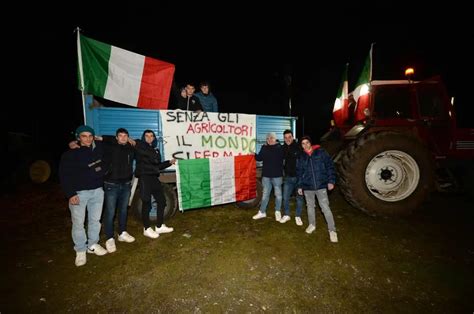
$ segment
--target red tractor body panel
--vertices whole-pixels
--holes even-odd
[[[444,86],[439,76],[428,80],[416,82],[404,80],[394,81],[372,81],[368,94],[360,96],[356,104],[349,96],[350,101],[338,113],[336,125],[346,139],[350,140],[354,138],[353,132],[349,132],[355,125],[363,125],[366,132],[372,132],[396,130],[400,132],[414,135],[427,146],[436,160],[451,159],[474,159],[474,128],[457,129],[455,108],[451,103]]]

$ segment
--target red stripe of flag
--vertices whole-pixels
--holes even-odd
[[[240,156],[235,156],[234,161],[235,188],[236,194],[236,201],[242,201],[252,199],[256,197],[256,163],[255,159],[253,155],[244,155]]]
[[[173,64],[165,62],[149,57],[145,57],[145,62],[142,77],[142,79],[137,107],[149,109],[167,109],[172,81],[175,68]]]

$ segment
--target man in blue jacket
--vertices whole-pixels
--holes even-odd
[[[200,92],[196,93],[195,95],[199,100],[202,106],[202,110],[206,112],[218,112],[218,103],[216,98],[212,93],[210,90],[210,86],[208,82],[204,82],[200,83]]]
[[[298,194],[304,195],[306,200],[309,224],[305,232],[311,234],[316,228],[315,203],[316,196],[327,223],[331,242],[338,242],[334,219],[329,204],[328,194],[327,191],[334,189],[336,176],[333,162],[328,153],[318,145],[312,145],[311,137],[305,136],[301,138],[301,144],[304,152],[301,155],[297,162],[297,180]]]
[[[104,255],[108,252],[98,244],[101,226],[100,221],[104,197],[103,184],[104,171],[102,161],[103,155],[103,151],[101,143],[95,143],[94,138],[95,132],[91,127],[83,125],[76,129],[76,135],[80,144],[80,148],[68,150],[62,155],[59,168],[60,181],[63,189],[68,199],[72,222],[72,236],[76,253],[75,266],[81,266],[86,264],[86,251],[100,256]],[[86,211],[86,207],[88,216],[87,236],[84,226]]]

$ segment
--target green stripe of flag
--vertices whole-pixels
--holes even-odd
[[[181,191],[181,204],[182,208],[194,208],[211,206],[212,199],[211,196],[210,167],[209,159],[194,159],[192,160],[180,160],[179,163],[180,187]]]
[[[88,93],[102,97],[104,96],[108,77],[110,54],[111,56],[111,45],[100,42],[81,35],[80,41],[81,45],[81,49],[84,80],[84,91]]]

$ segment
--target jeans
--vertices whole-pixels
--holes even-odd
[[[275,211],[280,211],[282,202],[282,177],[268,178],[270,177],[262,177],[263,192],[261,205],[260,210],[261,213],[265,213],[269,200],[272,187],[274,188],[275,200]]]
[[[86,190],[78,191],[77,194],[80,200],[79,205],[73,205],[69,204],[69,208],[71,212],[72,226],[72,237],[74,244],[74,248],[76,252],[85,252],[87,248],[99,242],[99,235],[101,227],[100,220],[102,211],[104,196],[103,188],[98,188],[93,190]],[[86,206],[88,215],[87,219],[88,223],[87,230],[87,237],[84,226],[86,211]]]
[[[328,227],[328,231],[336,231],[334,219],[331,210],[329,206],[329,201],[327,191],[326,189],[321,189],[319,190],[305,190],[304,193],[307,205],[308,219],[310,225],[316,226],[315,205],[315,197],[317,197],[319,205],[325,217]]]
[[[284,179],[283,190],[283,200],[285,215],[291,216],[290,215],[290,200],[292,193],[296,190],[297,178],[298,177],[285,177]],[[303,196],[298,194],[296,196],[296,203],[297,203],[295,216],[297,217],[301,217],[301,215],[303,204]]]
[[[106,238],[107,240],[114,237],[114,221],[116,209],[118,209],[119,230],[119,234],[126,231],[127,221],[127,212],[128,204],[131,192],[131,181],[123,183],[118,183],[104,182],[105,204],[105,210],[104,221]]]

